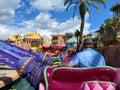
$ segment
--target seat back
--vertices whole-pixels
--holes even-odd
[[[45,68],[44,73],[44,82],[43,82],[45,85],[46,90],[83,90],[81,89],[80,89],[83,82],[92,81],[102,81],[113,82],[115,78],[116,73],[114,68],[106,66],[107,67],[102,67],[86,68],[75,68],[61,67],[53,69],[51,68]]]

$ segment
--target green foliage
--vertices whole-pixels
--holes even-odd
[[[120,16],[120,9],[117,9],[115,12],[116,17],[117,16]]]
[[[100,34],[99,38],[100,36],[100,41],[101,41],[105,44],[110,43],[108,44],[113,44],[109,42],[113,42],[117,41],[117,33],[120,29],[120,17],[116,17],[112,19],[109,18],[104,21],[104,24],[101,25],[100,30]]]
[[[104,23],[109,26],[112,25],[113,25],[114,22],[112,21],[114,20],[109,18],[105,20]]]
[[[107,27],[110,26],[108,27],[112,27],[118,29],[120,22],[120,18],[118,17],[111,19],[109,18],[104,21],[106,22],[104,22]]]
[[[85,8],[82,9],[84,9],[86,8],[86,12],[88,12],[90,16],[90,8],[92,7],[98,10],[99,13],[100,11],[100,9],[98,5],[100,4],[104,6],[105,8],[106,6],[106,0],[65,0],[64,5],[65,7],[66,5],[66,9],[67,11],[70,7],[74,6],[73,17],[73,19],[77,10],[78,9],[82,8],[79,6],[83,3],[85,4]],[[80,14],[80,9],[79,12]],[[81,10],[83,11],[85,10],[83,10]]]
[[[84,27],[85,19],[85,15],[87,11],[90,15],[90,10],[88,9],[92,7],[98,10],[100,13],[100,9],[98,5],[100,4],[104,6],[105,8],[106,6],[106,0],[65,0],[64,5],[64,6],[68,6],[66,8],[67,11],[71,6],[74,6],[73,19],[77,10],[78,10],[81,18],[81,22],[80,31],[79,41],[77,49],[81,48],[80,47],[81,42],[82,44],[82,39]]]

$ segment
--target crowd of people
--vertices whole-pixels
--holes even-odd
[[[105,62],[103,55],[101,54],[93,48],[93,44],[92,39],[88,38],[87,38],[85,39],[84,40],[82,46],[82,50],[80,52],[76,52],[76,47],[69,47],[65,50],[67,51],[62,52],[58,51],[54,52],[47,51],[47,55],[48,53],[51,57],[52,59],[53,57],[53,62],[59,62],[61,63],[53,63],[52,66],[53,67],[60,67],[64,66],[73,67],[71,66],[75,67],[73,66],[77,67],[75,66],[80,67],[93,67],[100,66],[104,66],[106,65]]]
[[[32,85],[36,88],[38,88],[40,81],[39,77],[40,78],[45,67],[50,66],[53,68],[60,67],[71,67],[84,68],[88,67],[88,68],[90,67],[105,66],[105,61],[103,55],[98,52],[94,49],[93,48],[93,43],[91,39],[90,38],[86,38],[83,42],[82,46],[82,50],[80,52],[76,52],[76,47],[69,47],[65,50],[67,51],[59,52],[61,51],[52,52],[49,50],[44,53],[40,53],[39,58],[40,56],[40,59],[38,63],[37,61],[35,62],[30,64],[30,66],[28,72],[26,73],[26,77],[28,81]]]
[[[82,46],[82,51],[79,52],[73,55],[72,59],[71,59],[68,61],[64,63],[64,62],[61,64],[57,65],[53,65],[53,67],[57,67],[68,66],[68,67],[77,66],[82,68],[83,67],[92,67],[101,66],[105,66],[106,64],[105,65],[105,60],[102,54],[97,51],[94,49],[93,48],[93,43],[91,39],[89,38],[85,38],[87,39],[84,39]]]

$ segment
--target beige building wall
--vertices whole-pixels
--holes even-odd
[[[43,41],[43,46],[50,46],[51,44],[51,39],[47,38],[44,38]]]
[[[65,46],[65,36],[63,35],[52,35],[52,39],[51,40],[52,44],[60,45]]]

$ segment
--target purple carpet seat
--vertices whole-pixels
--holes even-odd
[[[26,61],[28,59],[32,58],[37,61],[39,61],[39,55],[38,55],[26,50],[19,47],[11,44],[4,41],[0,40],[0,63],[3,63],[7,65],[12,67],[12,68],[16,69],[16,66],[19,61]]]
[[[39,56],[39,55],[36,54],[21,48],[17,46],[11,44],[4,41],[0,40],[0,63],[3,63],[17,70],[18,71],[20,71],[20,74],[24,76],[26,75],[24,74],[26,74],[31,63],[36,62],[34,61],[39,62],[41,60]]]
[[[42,79],[40,84],[39,85],[39,90],[116,90],[116,83],[114,83],[114,82],[116,75],[116,69],[108,66],[104,66],[106,67],[102,67],[86,68],[71,68],[65,67],[53,68],[55,69],[48,67],[47,66],[44,70],[43,76],[45,76]]]

